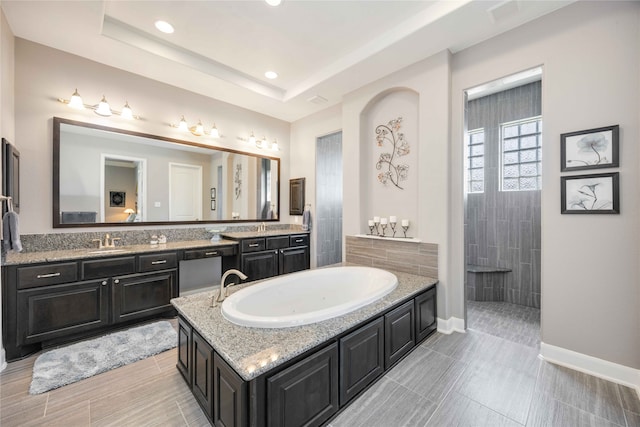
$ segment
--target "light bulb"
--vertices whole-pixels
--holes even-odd
[[[279,151],[279,148],[278,143],[276,139],[275,138],[271,146],[272,151]]]
[[[200,119],[198,123],[199,124],[197,124],[193,133],[198,136],[202,135],[204,132],[203,124],[202,123]]]
[[[121,113],[121,117],[128,119],[133,119],[133,114],[131,109],[128,103],[128,101],[126,101],[125,105],[122,110]]]
[[[214,138],[219,138],[219,132],[214,122],[213,128],[212,126],[210,133],[210,136]]]
[[[186,121],[183,115],[182,116],[178,126],[178,129],[181,131],[187,132],[188,130],[188,126]]]
[[[112,112],[108,103],[106,100],[105,96],[103,94],[103,97],[95,111],[96,114],[103,116],[108,117],[112,115]]]
[[[82,99],[77,90],[76,88],[74,92],[72,95],[70,100],[68,104],[70,108],[79,109],[84,109],[84,105]]]

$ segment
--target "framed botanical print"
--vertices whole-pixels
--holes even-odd
[[[561,171],[565,172],[570,171],[604,168],[619,167],[619,125],[610,126],[568,133],[561,134]]]

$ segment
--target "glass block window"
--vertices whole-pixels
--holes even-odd
[[[518,191],[537,190],[541,189],[541,158],[542,154],[541,143],[542,121],[540,116],[519,121],[501,124],[501,160],[502,182],[502,191]]]
[[[479,128],[468,132],[467,159],[467,193],[480,193],[484,192],[484,128]]]

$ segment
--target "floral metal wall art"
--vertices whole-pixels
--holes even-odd
[[[404,188],[399,184],[408,178],[409,165],[405,164],[398,164],[395,157],[402,157],[410,153],[410,147],[408,143],[404,138],[404,134],[399,132],[402,122],[402,116],[396,119],[391,120],[386,124],[379,125],[375,128],[377,145],[381,148],[386,143],[390,144],[392,148],[391,152],[385,152],[381,154],[376,164],[376,169],[381,171],[378,175],[378,180],[385,185],[391,184],[400,189]]]

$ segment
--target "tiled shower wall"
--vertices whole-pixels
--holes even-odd
[[[315,209],[316,215],[316,251],[317,267],[338,263],[342,261],[342,132],[337,132],[317,139],[316,154],[316,201],[317,205]]]
[[[505,273],[466,273],[467,299],[502,301],[538,308],[540,307],[541,213],[540,209],[541,197],[540,191],[499,191],[500,169],[500,124],[541,115],[541,82],[535,82],[526,85],[470,101],[467,107],[468,129],[485,128],[485,165],[484,169],[485,193],[471,193],[466,195],[465,212],[465,247],[467,264],[508,268],[513,271]],[[484,287],[476,289],[476,283]],[[486,275],[480,279],[479,274]]]

